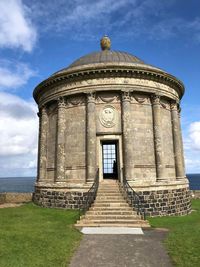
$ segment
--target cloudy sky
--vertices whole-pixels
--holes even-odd
[[[126,51],[137,56],[146,62],[161,68],[176,76],[184,82],[186,89],[186,93],[182,100],[182,123],[187,173],[200,173],[200,4],[199,0],[193,0],[187,1],[177,0],[64,0],[0,0],[0,143],[0,176],[36,176],[37,142],[38,128],[37,107],[32,97],[32,91],[37,84],[53,73],[69,64],[77,58],[87,53],[99,50],[99,40],[105,34],[109,35],[112,40],[112,49]]]

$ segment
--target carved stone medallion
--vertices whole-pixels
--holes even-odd
[[[108,105],[104,107],[101,111],[99,117],[101,123],[104,127],[109,128],[113,127],[115,125],[116,121],[116,111],[114,107],[110,105]]]

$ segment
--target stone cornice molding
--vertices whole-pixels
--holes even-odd
[[[113,67],[91,69],[85,70],[87,69],[80,69],[76,71],[72,72],[67,72],[55,74],[38,85],[35,89],[33,93],[36,102],[38,102],[38,96],[41,90],[45,90],[45,88],[64,83],[68,83],[82,80],[100,78],[109,77],[113,77],[113,78],[117,77],[136,78],[156,81],[170,86],[176,90],[181,98],[184,93],[184,86],[180,80],[173,76],[165,72],[155,68],[155,69],[140,68],[133,67],[131,68],[127,66],[111,66]]]

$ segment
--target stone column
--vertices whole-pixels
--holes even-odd
[[[184,177],[184,179],[186,175],[185,174],[185,163],[184,152],[183,141],[182,136],[181,121],[181,109],[179,105],[178,110],[178,116],[179,120],[178,118],[179,126],[180,137],[181,147],[182,162]]]
[[[38,156],[38,181],[41,181],[47,178],[47,140],[48,122],[48,118],[47,111],[45,106],[42,106],[42,107],[39,113],[39,147],[38,151],[39,155]]]
[[[160,104],[160,96],[156,94],[155,94],[151,96],[152,101],[152,105],[153,123],[154,141],[155,153],[156,169],[157,177],[157,181],[166,179],[165,178],[164,175],[164,160],[162,144],[162,127],[161,123]]]
[[[86,111],[87,115],[86,122],[87,120],[86,131],[86,136],[87,134],[86,141],[87,148],[86,150],[86,154],[87,176],[87,182],[93,182],[96,176],[96,110],[95,97],[95,93],[91,92],[92,93],[87,94],[87,107]]]
[[[58,100],[57,119],[57,134],[56,153],[56,180],[57,182],[61,181],[65,179],[65,111],[66,105],[65,100],[63,97],[59,97]]]
[[[185,174],[184,172],[183,159],[182,139],[181,134],[180,124],[178,111],[177,104],[176,102],[172,102],[171,105],[171,111],[172,129],[173,139],[174,155],[175,163],[176,177],[177,179],[184,178]]]
[[[134,165],[132,159],[132,152],[133,154],[132,148],[132,144],[133,136],[132,136],[130,127],[131,105],[130,100],[131,102],[130,93],[131,92],[123,92],[122,95],[122,118],[123,138],[123,152],[124,171],[124,175],[127,180],[133,180],[134,169]]]

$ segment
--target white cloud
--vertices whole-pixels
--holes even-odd
[[[35,23],[36,24],[40,25],[40,30],[55,34],[57,33],[68,32],[68,38],[77,38],[80,36],[87,36],[91,39],[96,36],[96,32],[100,29],[101,34],[105,34],[111,31],[115,21],[120,21],[123,19],[119,13],[122,10],[126,9],[123,15],[127,14],[127,10],[134,9],[137,3],[141,2],[138,0],[109,0],[111,1],[103,0],[95,0],[97,1],[89,0],[61,0],[53,1],[53,0],[47,3],[43,1],[36,1],[27,3],[29,7],[32,11],[32,18]],[[52,21],[52,17],[54,18]]]
[[[191,147],[196,150],[200,150],[200,121],[195,122],[191,123],[189,130],[189,136],[191,140]]]
[[[87,38],[88,40],[99,38],[99,34],[108,34],[112,33],[112,36],[118,38],[133,38],[145,36],[145,39],[163,39],[176,38],[183,34],[187,36],[189,31],[189,39],[194,38],[200,41],[200,19],[195,17],[191,19],[182,17],[181,12],[175,15],[172,11],[173,7],[177,8],[176,1],[172,0],[163,1],[147,0],[140,1],[138,0],[109,0],[111,1],[103,0],[67,0],[54,0],[46,2],[37,0],[35,1],[28,0],[27,4],[32,11],[32,18],[35,23],[39,25],[41,31],[47,31],[52,34],[67,32],[68,38],[79,39]]]
[[[32,24],[30,18],[29,20],[30,11],[22,2],[21,0],[1,0],[0,3],[0,47],[21,48],[29,53],[31,51],[36,41],[37,35],[35,27]]]
[[[28,79],[36,75],[36,72],[30,69],[28,65],[24,63],[19,62],[15,62],[7,60],[0,60],[0,90],[5,90],[9,88],[13,89],[22,86],[27,83]]]
[[[200,173],[200,121],[195,121],[197,122],[188,122],[184,125],[183,130],[184,149],[185,155],[185,161],[187,173]],[[196,112],[193,113],[196,114]]]
[[[5,173],[5,169],[13,175],[15,169],[21,170],[22,176],[24,172],[23,169],[33,169],[36,167],[38,130],[38,119],[36,114],[37,108],[35,104],[31,101],[26,101],[17,96],[6,93],[0,92],[0,133],[1,131],[0,140],[0,162],[2,173]]]

